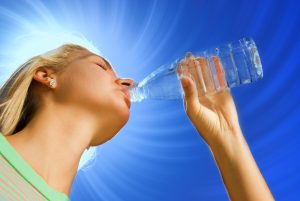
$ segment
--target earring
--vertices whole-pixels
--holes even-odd
[[[50,79],[51,81],[50,82],[50,86],[51,88],[55,88],[57,84],[56,80],[52,79]]]

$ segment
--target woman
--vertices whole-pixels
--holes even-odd
[[[1,183],[0,196],[6,200],[13,200],[31,197],[40,200],[67,200],[74,177],[75,177],[80,158],[86,148],[102,144],[111,139],[126,123],[129,117],[130,103],[127,88],[133,84],[133,80],[118,78],[109,63],[103,58],[78,45],[68,44],[45,54],[34,57],[20,67],[2,87],[0,93],[0,131],[4,135],[0,135],[1,151],[1,170],[0,175],[5,179]],[[182,75],[181,81],[184,92],[184,103],[187,114],[199,133],[210,147],[220,171],[231,200],[273,200],[272,195],[257,166],[245,141],[238,122],[238,118],[234,103],[229,90],[224,90],[213,95],[200,97],[200,102],[193,82],[189,77]]]

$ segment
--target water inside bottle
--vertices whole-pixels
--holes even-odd
[[[181,98],[182,94],[181,86],[176,71],[176,65],[174,64],[175,65],[162,66],[153,72],[149,75],[141,82],[130,88],[132,89],[129,90],[132,102],[139,102],[144,99],[148,98],[153,99],[177,99]]]
[[[254,41],[250,38],[244,38],[239,41],[220,46],[219,47],[195,54],[189,53],[182,59],[179,61],[177,60],[170,65],[166,65],[159,68],[146,77],[143,81],[130,88],[131,102],[139,102],[144,99],[177,99],[182,98],[183,93],[179,79],[179,77],[183,75],[191,77],[196,85],[198,96],[202,96],[210,93],[214,93],[225,88],[231,88],[239,85],[253,82],[263,77],[262,67],[259,55]]]

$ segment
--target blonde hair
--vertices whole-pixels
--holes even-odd
[[[39,103],[33,90],[33,76],[37,69],[41,67],[46,67],[51,69],[55,73],[60,71],[64,69],[67,65],[70,62],[74,59],[77,54],[83,51],[86,51],[87,49],[81,46],[73,44],[66,44],[55,49],[40,55],[34,57],[30,59],[19,67],[10,77],[0,89],[0,130],[3,135],[11,135],[23,129],[27,125],[34,115],[38,109]]]

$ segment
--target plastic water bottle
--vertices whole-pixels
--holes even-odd
[[[250,38],[242,38],[240,40],[198,53],[195,54],[189,53],[181,59],[177,60],[171,64],[160,67],[149,75],[139,83],[132,86],[129,90],[132,102],[139,102],[145,99],[179,99],[183,97],[183,90],[180,83],[180,76],[184,75],[190,77],[194,80],[199,96],[201,96],[207,93],[213,93],[226,88],[231,88],[239,85],[253,82],[263,77],[263,71],[259,55],[254,41]]]

